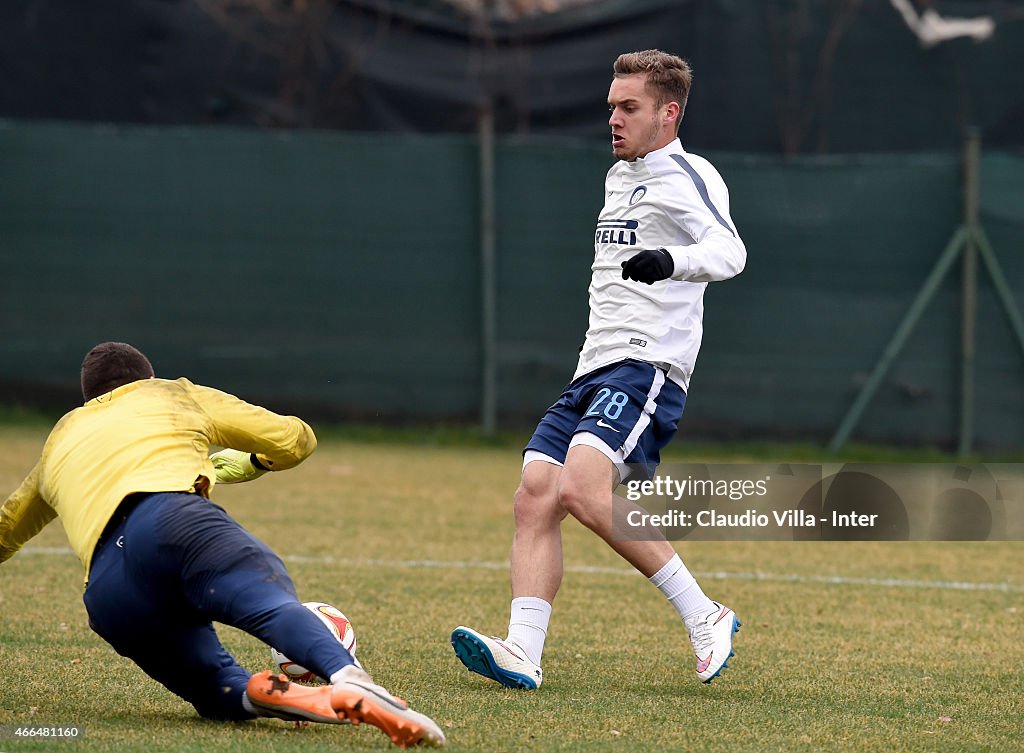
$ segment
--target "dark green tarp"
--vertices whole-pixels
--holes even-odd
[[[265,132],[249,130],[94,126],[0,121],[0,386],[6,400],[68,408],[75,403],[79,359],[98,340],[133,341],[151,355],[159,372],[221,386],[248,398],[315,416],[397,421],[476,420],[481,398],[477,146],[466,136]],[[956,152],[795,159],[708,152],[730,186],[733,217],[750,251],[747,269],[736,280],[708,286],[704,343],[692,383],[681,437],[829,437],[961,219],[961,176]],[[605,145],[503,137],[497,141],[498,407],[502,425],[524,427],[535,421],[570,377],[586,324],[593,230],[611,157]],[[873,401],[854,438],[908,442],[951,442],[956,433],[958,412],[959,270],[955,267]],[[984,271],[979,292],[977,436],[981,446],[1020,446],[1024,424],[1024,363]],[[1019,301],[1024,299],[1024,156],[995,151],[982,157],[982,220]]]

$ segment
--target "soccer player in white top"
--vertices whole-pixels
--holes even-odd
[[[591,529],[665,594],[685,625],[694,649],[698,679],[708,683],[726,667],[739,621],[731,609],[707,598],[672,546],[656,530],[642,542],[613,534],[613,492],[625,472],[651,477],[679,422],[702,335],[703,295],[708,282],[727,280],[743,270],[747,251],[730,216],[728,190],[710,162],[683,149],[677,135],[693,76],[686,61],[656,49],[622,55],[615,61],[608,100],[614,164],[606,176],[605,203],[597,222],[591,284],[589,327],[573,379],[543,417],[526,448],[521,483],[515,494],[515,530],[511,558],[512,604],[507,638],[488,637],[468,627],[457,627],[450,637],[457,656],[469,669],[511,688],[537,689],[542,681],[541,658],[553,601],[563,576],[560,522],[569,514]]]

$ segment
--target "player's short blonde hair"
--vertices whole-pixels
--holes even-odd
[[[671,100],[679,104],[680,112],[676,124],[677,131],[685,108],[692,82],[692,71],[687,61],[674,55],[655,49],[620,54],[612,67],[615,78],[638,74],[646,75],[645,87],[654,97],[658,108]]]

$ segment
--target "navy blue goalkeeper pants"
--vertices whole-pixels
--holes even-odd
[[[242,697],[250,675],[221,644],[211,622],[220,622],[250,633],[325,678],[354,661],[325,625],[299,602],[294,585],[279,557],[239,525],[223,509],[201,496],[187,493],[156,493],[127,498],[128,514],[124,504],[100,540],[94,555],[84,599],[92,629],[124,656],[134,661],[150,676],[193,705],[202,717],[224,720],[244,720],[253,716],[242,707]]]

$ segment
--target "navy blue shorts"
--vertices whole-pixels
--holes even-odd
[[[674,436],[683,412],[686,395],[682,388],[667,378],[664,370],[646,362],[629,359],[598,369],[571,382],[542,418],[525,449],[540,452],[563,464],[572,439],[578,432],[588,432],[598,437],[615,452],[621,452],[624,462],[631,465],[634,475],[653,476],[660,459],[660,451]]]
[[[116,517],[96,548],[84,597],[91,628],[123,655],[133,660],[149,675],[192,704],[202,716],[215,719],[251,719],[240,701],[250,675],[222,646],[211,622],[216,621],[238,628],[281,650],[291,659],[326,678],[353,660],[322,622],[298,601],[295,588],[281,559],[237,523],[223,509],[201,496],[185,493],[133,495],[136,506],[120,521]]]

